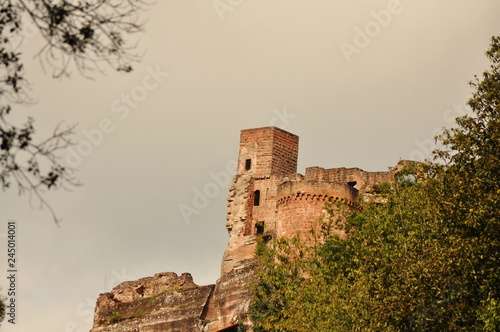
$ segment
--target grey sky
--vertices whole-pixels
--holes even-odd
[[[402,158],[429,156],[434,130],[451,124],[450,119],[464,111],[464,101],[472,90],[466,83],[489,66],[484,54],[491,36],[500,32],[500,1],[441,1],[308,1],[304,0],[248,1],[241,0],[171,1],[160,0],[143,15],[149,21],[138,45],[144,57],[131,74],[109,72],[106,76],[96,75],[94,80],[83,79],[75,72],[70,79],[52,80],[49,67],[44,73],[38,62],[30,60],[43,44],[39,37],[30,35],[23,47],[36,105],[13,110],[18,121],[33,116],[41,134],[48,132],[61,120],[69,124],[78,123],[78,144],[69,160],[79,167],[78,176],[84,185],[69,192],[48,193],[46,197],[63,221],[60,229],[55,226],[48,211],[31,208],[27,196],[18,197],[15,190],[2,193],[0,241],[1,269],[5,271],[5,236],[7,220],[17,220],[19,243],[18,325],[14,326],[4,322],[1,331],[81,332],[90,329],[95,300],[100,292],[108,291],[119,282],[151,275],[162,271],[190,272],[198,284],[214,283],[218,276],[222,255],[227,243],[225,224],[227,185],[225,179],[238,152],[239,130],[248,128],[275,125],[300,136],[299,173],[309,166],[334,167],[359,167],[370,171],[385,170]],[[180,206],[193,208],[197,213],[183,218]]]

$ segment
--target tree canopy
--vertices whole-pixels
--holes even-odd
[[[311,246],[296,238],[289,240],[279,239],[265,245],[262,241],[257,252],[263,266],[255,283],[251,314],[255,331],[500,331],[500,59],[500,37],[493,37],[487,56],[491,62],[490,68],[470,83],[475,91],[468,103],[474,114],[456,118],[456,127],[444,130],[437,138],[444,146],[434,153],[434,162],[413,165],[405,171],[412,174],[417,181],[399,181],[385,186],[386,204],[360,203],[360,209],[341,216],[337,209],[329,207],[331,219],[323,222],[345,228],[351,236],[342,240],[332,232],[326,232],[323,240]]]
[[[140,0],[89,0],[83,1],[61,0],[3,0],[0,4],[0,186],[5,190],[15,184],[21,193],[28,190],[40,199],[41,204],[49,208],[55,218],[54,212],[41,195],[41,191],[63,187],[70,184],[76,184],[72,171],[60,160],[60,154],[72,144],[73,126],[56,126],[52,135],[36,142],[33,138],[35,132],[34,121],[31,117],[22,125],[14,125],[9,120],[9,116],[16,104],[30,101],[20,47],[23,37],[23,30],[27,24],[34,25],[46,42],[44,46],[37,54],[43,66],[51,68],[54,78],[69,74],[71,68],[76,68],[82,75],[91,76],[96,71],[102,71],[104,67],[109,66],[119,71],[132,71],[131,63],[138,59],[131,51],[135,45],[127,42],[129,36],[140,31],[142,26],[138,16],[145,3]]]

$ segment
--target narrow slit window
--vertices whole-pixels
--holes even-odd
[[[245,166],[245,170],[250,170],[251,168],[251,159],[246,159]]]
[[[256,190],[254,193],[254,206],[259,206],[260,204],[260,190]]]

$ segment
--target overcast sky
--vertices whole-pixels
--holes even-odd
[[[44,45],[38,35],[29,34],[23,49],[35,104],[14,110],[19,120],[33,115],[40,134],[48,132],[59,122],[78,123],[75,149],[65,159],[79,168],[78,176],[83,185],[70,192],[59,191],[45,195],[63,222],[56,228],[47,209],[39,210],[35,200],[31,208],[28,196],[19,197],[15,189],[2,193],[0,241],[1,274],[5,273],[7,220],[17,220],[19,260],[17,326],[3,322],[2,331],[82,332],[90,330],[96,296],[122,282],[166,271],[190,272],[198,285],[214,283],[219,276],[221,259],[228,240],[225,223],[227,189],[238,152],[239,133],[241,129],[275,125],[300,136],[299,173],[309,166],[334,167],[358,167],[370,171],[384,171],[402,158],[422,159],[429,156],[435,131],[450,125],[454,116],[465,112],[464,102],[472,90],[466,83],[489,66],[484,53],[492,35],[500,34],[500,1],[447,0],[443,1],[378,1],[298,0],[248,1],[241,0],[175,1],[159,0],[142,15],[148,22],[138,44],[145,56],[130,75],[112,71],[89,80],[74,73],[70,79],[54,80],[32,56]]]

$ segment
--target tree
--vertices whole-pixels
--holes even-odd
[[[462,271],[467,282],[463,290],[473,295],[470,298],[476,319],[484,323],[484,330],[493,331],[500,330],[500,271],[500,97],[500,37],[492,37],[491,45],[486,54],[491,63],[490,69],[484,72],[481,80],[477,77],[470,84],[476,90],[468,103],[475,115],[457,118],[457,127],[445,131],[438,137],[446,148],[436,152],[436,158],[445,162],[447,166],[443,168],[436,186],[436,190],[442,203],[440,207],[447,222],[453,226],[459,239],[463,240],[462,246],[458,248],[463,263],[467,268]],[[450,191],[453,195],[445,195]]]
[[[6,313],[6,308],[5,299],[3,298],[1,299],[0,300],[0,322],[2,322],[5,317]]]
[[[43,191],[77,184],[72,169],[67,167],[60,159],[60,154],[72,144],[71,138],[74,130],[73,126],[62,127],[58,125],[51,136],[37,142],[33,139],[35,131],[34,120],[29,118],[24,125],[15,125],[7,120],[15,104],[28,102],[29,98],[22,59],[22,55],[18,50],[22,36],[23,28],[29,21],[38,29],[47,43],[37,55],[44,66],[48,65],[52,68],[54,77],[69,76],[71,68],[76,68],[82,75],[89,76],[96,71],[102,71],[105,66],[110,66],[118,71],[131,72],[131,63],[138,58],[130,52],[134,46],[126,42],[127,37],[142,30],[138,15],[145,4],[142,0],[87,0],[83,1],[61,0],[3,0],[0,5],[0,185],[4,190],[11,187],[12,182],[16,185],[20,193],[29,192],[37,197],[43,206],[48,207],[57,223],[56,215],[42,195]]]
[[[336,222],[337,227],[343,227],[351,235],[345,240],[327,232],[324,241],[309,247],[298,239],[278,241],[277,245],[258,252],[263,263],[259,277],[254,287],[254,298],[250,313],[257,331],[500,331],[500,197],[500,37],[493,37],[487,55],[491,62],[491,68],[470,84],[476,90],[468,102],[474,114],[457,118],[455,128],[444,130],[438,138],[444,147],[435,152],[436,163],[417,165],[404,171],[396,183],[384,186],[387,203],[382,205],[360,203],[363,209],[348,214],[345,223]],[[339,214],[333,209],[329,209],[331,218]]]

